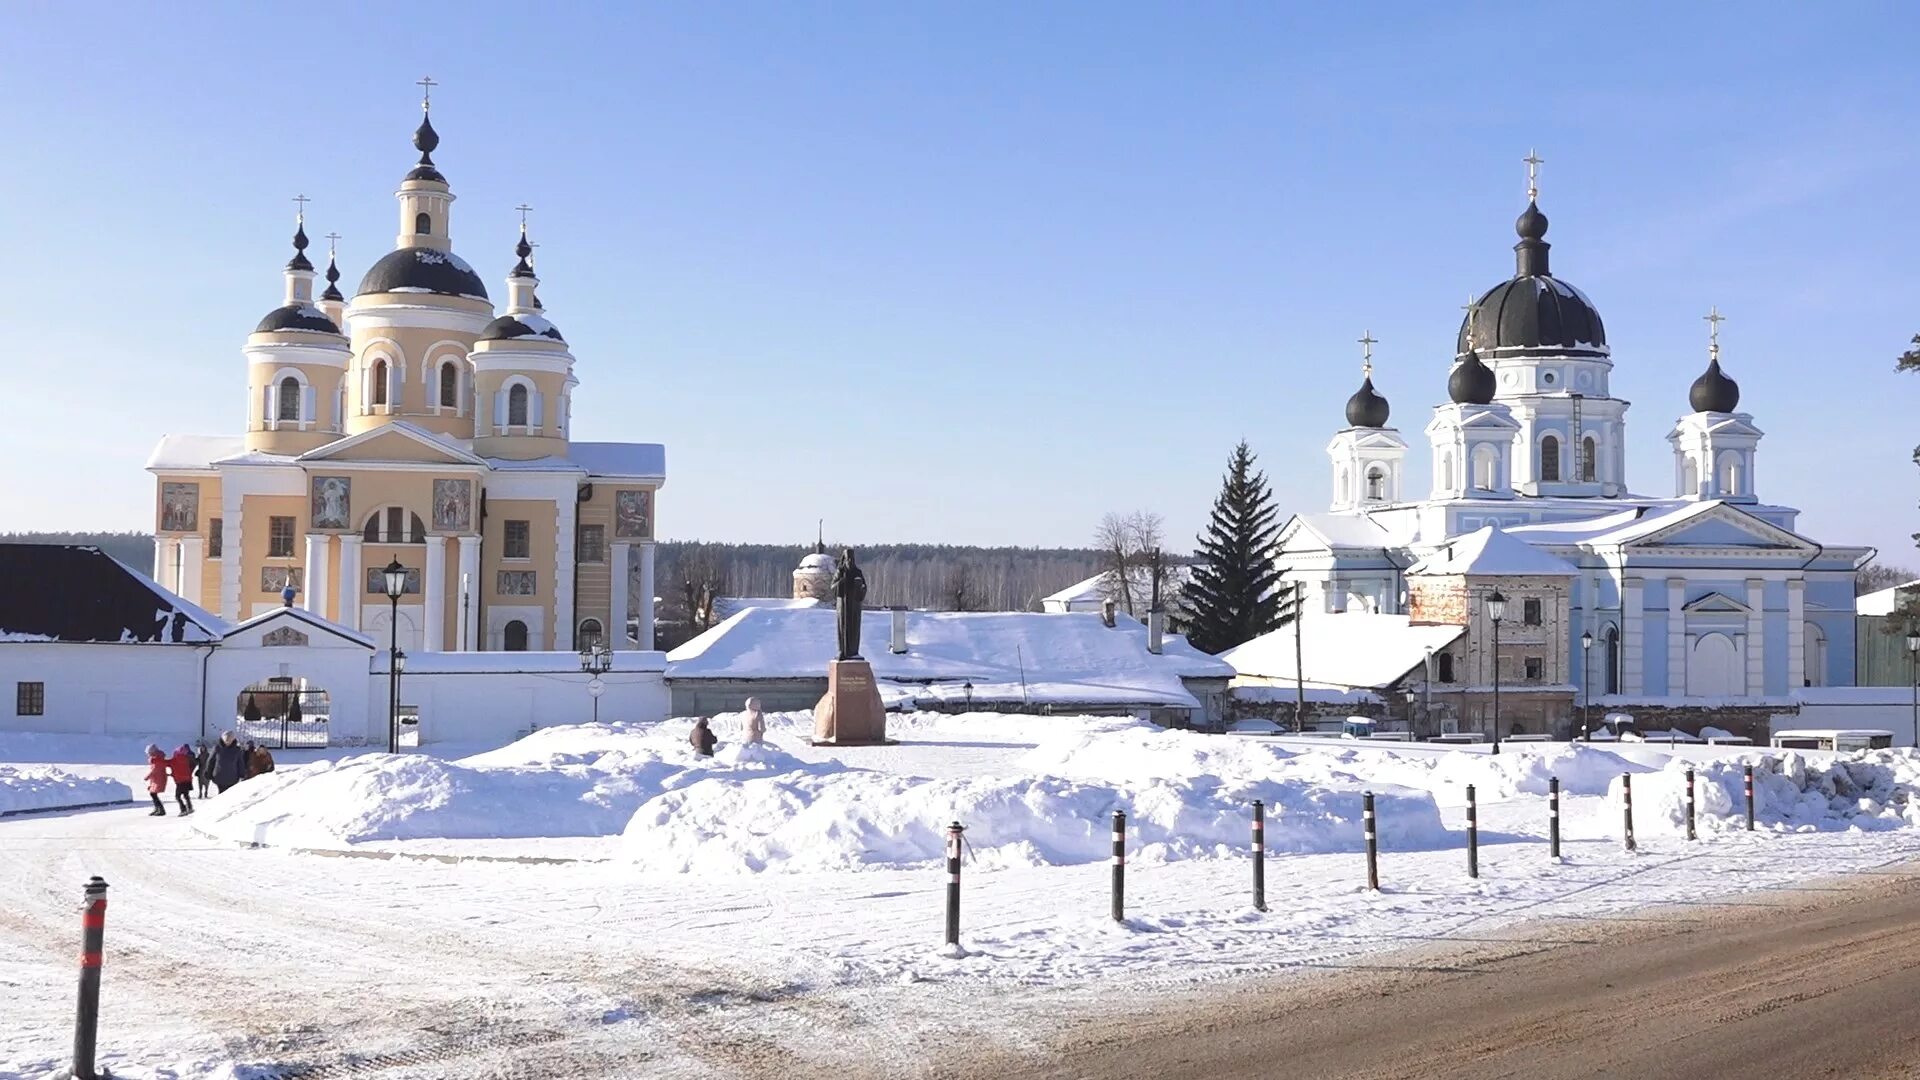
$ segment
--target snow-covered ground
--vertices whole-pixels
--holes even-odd
[[[50,1075],[70,1043],[79,886],[94,873],[112,883],[101,1060],[126,1077],[266,1077],[354,1054],[378,1062],[456,1062],[470,1075],[789,1075],[829,1069],[911,1074],[929,1051],[983,1038],[1030,1045],[1063,1013],[1140,1005],[1198,982],[1344,967],[1421,940],[1499,937],[1524,921],[1614,919],[1639,908],[1889,867],[1920,858],[1920,754],[1782,755],[1728,748],[1536,744],[1459,748],[1167,732],[1113,719],[982,715],[896,717],[888,748],[812,748],[805,716],[772,716],[768,748],[731,747],[740,718],[719,717],[720,755],[700,760],[686,746],[687,724],[550,728],[507,747],[419,756],[285,754],[281,772],[243,784],[184,821],[121,809],[0,820],[0,857],[12,870],[0,916],[0,1077]],[[968,825],[961,958],[942,955],[942,825],[956,818]],[[24,754],[84,776],[128,768],[144,739],[27,748]],[[1107,821],[1116,807],[1129,813],[1128,920],[1108,919]],[[1250,907],[1247,811],[1256,797],[1268,804],[1268,913]],[[1382,820],[1381,893],[1365,891],[1358,805],[1373,790]],[[1683,763],[1699,768],[1700,841],[1688,843],[1676,817]],[[1564,790],[1564,862],[1547,859],[1545,793],[1551,775]],[[1464,799],[1468,783],[1479,796],[1481,878],[1465,876]],[[1614,787],[1633,772],[1640,852],[1624,853]],[[1760,831],[1745,832],[1738,762],[1760,760]]]
[[[0,764],[0,814],[13,814],[130,801],[134,796],[130,785],[111,778],[95,776],[78,776],[65,770],[43,765]]]

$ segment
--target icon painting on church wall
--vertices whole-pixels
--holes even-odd
[[[303,567],[267,566],[261,568],[261,593],[280,594],[290,587],[297,593],[302,592],[304,585]]]
[[[472,519],[472,481],[465,479],[434,479],[432,492],[434,527],[438,530],[463,532],[471,529]]]
[[[164,482],[161,486],[161,531],[186,532],[196,531],[198,527],[198,508],[199,484],[190,482]]]
[[[351,478],[339,476],[313,476],[311,480],[311,516],[313,529],[349,529]]]
[[[508,596],[534,596],[537,592],[535,571],[498,570],[496,594]]]
[[[365,572],[365,593],[372,595],[386,595],[386,585],[383,567],[366,567]],[[421,572],[419,568],[406,567],[402,595],[416,595],[421,593],[422,587]]]
[[[615,535],[619,538],[649,538],[651,534],[651,490],[623,490],[616,493]]]

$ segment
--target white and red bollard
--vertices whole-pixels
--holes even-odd
[[[1124,921],[1125,836],[1126,817],[1124,811],[1114,810],[1112,817],[1112,874],[1111,917],[1115,922]]]

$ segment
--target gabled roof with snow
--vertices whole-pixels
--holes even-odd
[[[1166,634],[1163,654],[1148,653],[1146,627],[1123,616],[1109,629],[1096,613],[1014,613],[907,612],[907,653],[889,652],[891,612],[865,611],[862,622],[862,651],[878,679],[899,682],[972,682],[978,687],[1024,685],[1029,700],[1164,704],[1193,708],[1197,703],[1180,680],[1184,677],[1231,678],[1233,667],[1190,646],[1181,635]],[[669,653],[668,679],[724,678],[735,679],[823,678],[836,651],[837,615],[832,608],[806,609],[748,608]]]
[[[370,648],[378,647],[376,642],[369,636],[339,623],[331,621],[303,608],[287,605],[258,615],[230,627],[223,637],[229,639],[276,621],[295,621],[317,630],[334,635],[354,643]]]
[[[245,454],[245,436],[182,435],[170,434],[162,437],[147,461],[145,468],[151,471],[169,471],[210,469],[217,462]]]
[[[0,627],[0,642],[208,644],[218,641],[228,628],[224,621],[163,588],[145,576],[94,547],[0,542]]]
[[[1296,670],[1296,637],[1291,626],[1271,632],[1221,654],[1220,659],[1230,664],[1239,675],[1293,681],[1297,670],[1309,687],[1364,689],[1371,690],[1389,686],[1424,663],[1427,650],[1439,651],[1466,633],[1463,626],[1439,624],[1413,624],[1407,615],[1350,612],[1333,614],[1309,613],[1302,622],[1302,633],[1298,645],[1301,662]]]
[[[1107,597],[1106,582],[1109,576],[1107,570],[1042,598],[1042,604],[1056,610],[1072,610],[1072,605],[1097,606]],[[1171,563],[1165,566],[1162,580],[1163,600],[1176,599],[1184,589],[1192,570],[1189,565]],[[1146,567],[1136,567],[1129,574],[1129,583],[1133,588],[1136,599],[1144,602],[1151,597],[1151,575]]]
[[[354,435],[339,439],[302,454],[297,460],[303,462],[333,460],[369,442],[398,435],[460,463],[477,465],[485,463],[458,440],[433,432],[405,420],[393,420]]]
[[[1457,575],[1572,576],[1577,572],[1572,564],[1494,526],[1485,526],[1478,530],[1447,541],[1436,551],[1409,568],[1408,575]]]
[[[723,620],[750,608],[803,609],[823,606],[823,602],[816,598],[764,597],[716,597],[713,601],[713,609],[716,617]]]
[[[1292,534],[1302,530],[1309,533],[1328,548],[1382,549],[1388,546],[1391,539],[1386,531],[1367,514],[1352,514],[1314,513],[1310,514],[1298,514],[1281,529],[1279,536],[1283,542]]]

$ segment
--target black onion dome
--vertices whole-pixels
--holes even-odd
[[[330,255],[329,265],[325,273],[325,278],[328,283],[326,288],[322,294],[322,299],[333,301],[340,301],[344,302],[345,298],[338,288],[338,282],[340,275],[337,265],[337,259]]]
[[[288,270],[310,271],[314,269],[313,265],[305,254],[305,250],[309,244],[308,238],[304,232],[304,225],[302,221],[297,226],[293,241],[295,253],[286,266]]]
[[[439,144],[439,137],[430,122],[430,117],[423,115],[422,123],[415,131],[412,142],[422,152],[417,166],[406,175],[406,180],[424,180],[445,183],[445,178],[435,167],[430,155]]]
[[[1548,218],[1532,201],[1515,222],[1517,235],[1515,277],[1492,288],[1477,301],[1467,319],[1463,319],[1457,339],[1456,356],[1468,351],[1470,321],[1472,346],[1481,350],[1544,349],[1602,352],[1607,344],[1600,314],[1587,296],[1576,287],[1549,274]]]
[[[1390,414],[1390,407],[1387,399],[1377,393],[1369,376],[1363,380],[1362,387],[1346,402],[1345,413],[1349,426],[1360,428],[1383,428],[1387,425]]]
[[[518,257],[518,261],[509,275],[515,277],[535,277],[534,271],[529,261],[533,248],[528,239],[524,227],[514,249],[515,253]]]
[[[1692,383],[1689,393],[1689,402],[1695,412],[1709,412],[1730,413],[1736,411],[1740,397],[1740,390],[1737,382],[1724,374],[1716,357],[1710,361],[1705,372]]]
[[[529,314],[501,316],[486,324],[477,340],[510,340],[522,338],[540,338],[564,344],[564,339],[557,327],[541,315]]]
[[[256,326],[253,332],[258,333],[297,331],[340,335],[339,327],[319,309],[311,305],[294,303],[271,310]]]
[[[423,247],[407,247],[389,252],[370,267],[359,286],[357,295],[399,292],[427,293],[487,300],[488,296],[484,283],[469,264],[452,252]]]
[[[1482,362],[1476,351],[1467,350],[1463,359],[1453,370],[1448,381],[1449,398],[1455,403],[1485,405],[1492,403],[1496,389],[1496,378],[1492,370]]]

